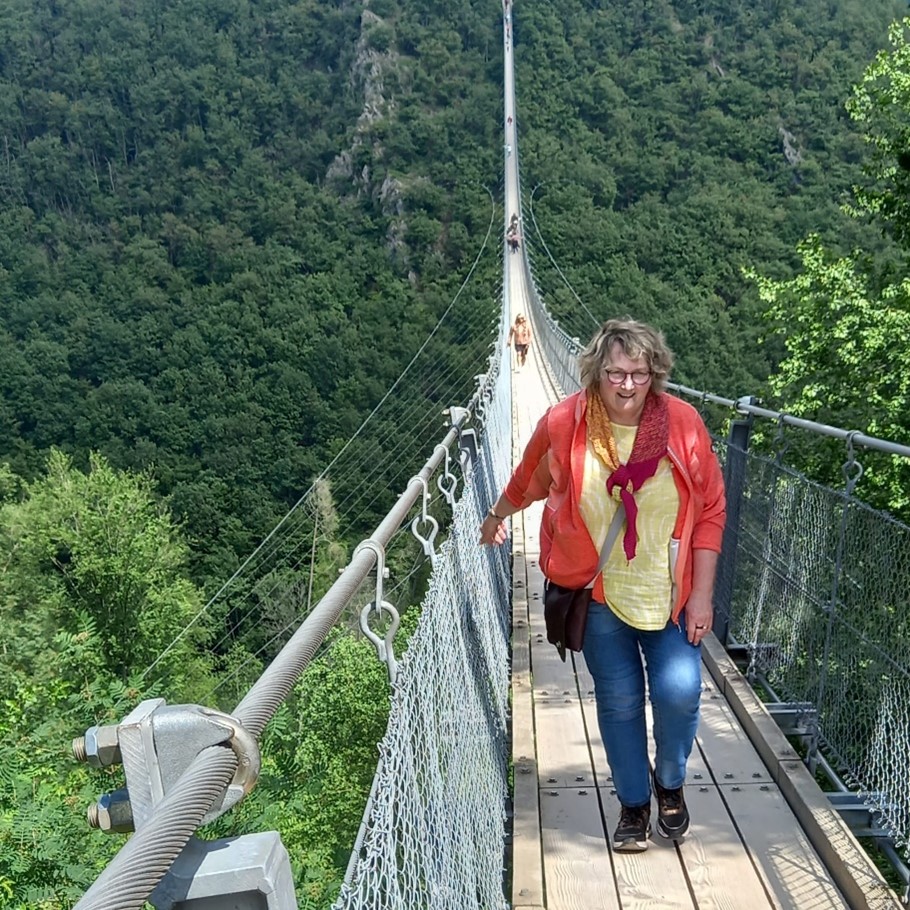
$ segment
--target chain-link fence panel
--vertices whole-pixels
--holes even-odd
[[[400,663],[387,732],[380,748],[381,758],[365,818],[364,828],[335,909],[462,910],[467,906],[495,910],[506,907],[503,878],[508,782],[508,739],[510,548],[478,547],[478,529],[484,514],[506,480],[509,464],[510,415],[508,373],[504,370],[492,400],[485,407],[485,433],[468,487],[456,507],[451,534],[441,548],[423,605],[420,623]]]
[[[880,813],[880,824],[899,844],[906,846],[910,837],[910,795],[906,787],[906,770],[910,765],[910,610],[907,579],[910,574],[910,528],[845,493],[821,486],[769,459],[748,455],[746,479],[741,499],[730,617],[730,639],[748,650],[748,675],[781,701],[804,706],[817,723],[809,750],[820,746],[828,763]]]

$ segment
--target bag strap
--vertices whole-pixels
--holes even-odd
[[[592,581],[596,580],[597,577],[602,571],[619,535],[625,516],[625,509],[624,504],[620,502],[609,527],[601,552],[596,572]]]

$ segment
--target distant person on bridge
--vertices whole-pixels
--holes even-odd
[[[524,315],[519,313],[516,317],[515,321],[511,328],[507,342],[507,346],[510,348],[514,339],[515,349],[517,363],[519,369],[523,367],[525,363],[532,336],[531,328]]]
[[[540,535],[540,565],[549,582],[572,589],[594,587],[584,630],[583,655],[594,680],[599,726],[622,812],[612,840],[614,851],[645,851],[651,834],[651,795],[656,794],[658,834],[677,841],[690,826],[683,788],[699,717],[701,642],[712,628],[714,580],[725,520],[723,479],[705,426],[695,407],[664,392],[673,357],[660,332],[630,319],[604,322],[580,357],[581,390],[549,409],[540,420],[510,481],[480,526],[480,543],[499,545],[507,538],[504,519],[537,500],[546,499]],[[599,558],[620,505],[624,506],[624,528],[615,523],[623,546],[611,546],[602,572],[597,572]],[[652,707],[656,757],[651,772],[645,714],[646,680]]]
[[[511,252],[516,252],[520,246],[520,232],[518,215],[514,212],[511,217],[509,225],[506,232],[506,240]]]

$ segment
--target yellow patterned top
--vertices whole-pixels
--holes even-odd
[[[665,627],[672,609],[671,596],[672,584],[669,549],[679,507],[679,499],[669,459],[665,457],[660,461],[655,475],[646,481],[635,495],[639,510],[637,520],[638,543],[635,560],[627,561],[622,544],[622,531],[615,542],[604,569],[603,582],[607,604],[619,618],[633,627],[644,630],[657,630]],[[586,453],[580,510],[599,554],[619,502],[617,489],[615,500],[606,495],[606,482],[610,472],[589,442]],[[612,423],[611,427],[621,463],[625,463],[631,455],[637,429]]]

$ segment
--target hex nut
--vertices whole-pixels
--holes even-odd
[[[102,795],[97,802],[97,827],[108,833],[128,833],[134,831],[134,823],[131,805],[128,792],[124,787],[111,793]]]
[[[105,767],[121,761],[118,730],[118,726],[94,726],[86,730],[84,738],[85,760],[94,767]]]

